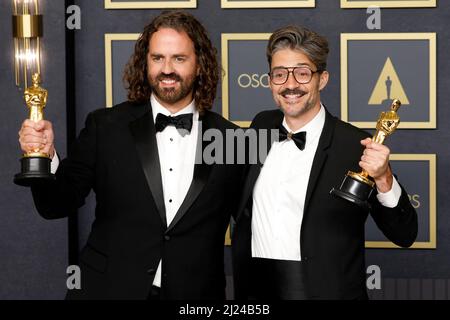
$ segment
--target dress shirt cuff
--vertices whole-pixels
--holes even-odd
[[[55,149],[54,155],[51,162],[51,173],[54,174],[55,174],[59,165],[59,158],[56,152],[56,150]]]
[[[380,203],[384,206],[389,208],[393,208],[397,206],[401,196],[402,192],[402,190],[395,177],[393,177],[393,184],[391,190],[385,193],[380,192],[377,188],[378,193],[377,197]]]

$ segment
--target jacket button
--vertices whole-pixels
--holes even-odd
[[[156,272],[156,270],[152,268],[152,269],[147,270],[147,273],[151,275],[154,275]]]
[[[168,241],[170,240],[170,236],[166,235],[165,234],[164,238],[167,242]]]

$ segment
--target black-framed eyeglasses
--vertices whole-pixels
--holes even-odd
[[[295,80],[300,84],[306,84],[310,82],[314,74],[320,72],[320,70],[314,71],[307,67],[278,67],[273,69],[269,74],[271,80],[273,84],[277,85],[281,85],[287,82],[287,81],[291,72],[293,75]]]

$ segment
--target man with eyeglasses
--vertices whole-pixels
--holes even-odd
[[[375,181],[377,190],[370,198],[371,216],[387,238],[400,247],[410,247],[415,240],[417,233],[417,215],[409,200],[408,195],[393,175],[389,163],[389,149],[385,146],[372,142],[368,133],[341,121],[330,114],[320,100],[320,92],[326,87],[329,77],[327,70],[328,40],[307,28],[289,26],[275,31],[270,38],[267,49],[267,56],[270,69],[270,88],[279,110],[261,112],[254,119],[251,126],[254,130],[267,129],[279,129],[279,140],[272,144],[264,164],[249,165],[233,236],[233,252],[235,295],[236,299],[367,299],[365,284],[364,225],[369,212],[348,201],[332,196],[329,191],[334,187],[339,186],[347,170],[365,169]]]

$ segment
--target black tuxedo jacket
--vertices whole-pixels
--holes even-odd
[[[306,289],[312,299],[350,299],[367,298],[365,286],[366,279],[364,249],[365,235],[364,226],[368,213],[362,210],[354,204],[331,195],[330,190],[334,187],[339,187],[348,169],[359,173],[360,169],[358,163],[363,152],[363,147],[359,142],[370,135],[363,131],[339,120],[327,112],[325,123],[314,159],[308,184],[301,229],[301,258],[305,265]],[[249,167],[232,239],[235,292],[236,299],[245,299],[252,295],[252,286],[249,281],[251,252],[252,192],[262,166],[260,163]],[[401,247],[408,247],[415,241],[417,230],[417,215],[410,203],[406,192],[402,190],[401,198],[397,207],[391,209],[381,206],[374,193],[370,200],[372,209],[370,213],[377,225],[388,239]],[[251,126],[256,129],[276,129],[281,125],[283,118],[282,112],[278,110],[261,112],[255,118]]]
[[[62,161],[56,173],[56,181],[31,188],[38,212],[45,218],[52,219],[65,217],[83,204],[91,189],[95,192],[96,200],[95,220],[88,240],[80,255],[81,290],[68,290],[67,299],[144,299],[148,297],[160,259],[162,259],[162,299],[224,299],[225,291],[224,260],[224,240],[231,213],[236,211],[238,195],[236,186],[242,178],[243,165],[195,164],[193,180],[188,193],[171,224],[167,226],[154,122],[150,104],[134,105],[127,102],[110,109],[101,109],[89,114],[85,125],[73,147],[70,157]],[[217,114],[207,111],[200,117],[203,131],[214,127],[222,132],[236,127]],[[198,142],[202,151],[207,144]]]

